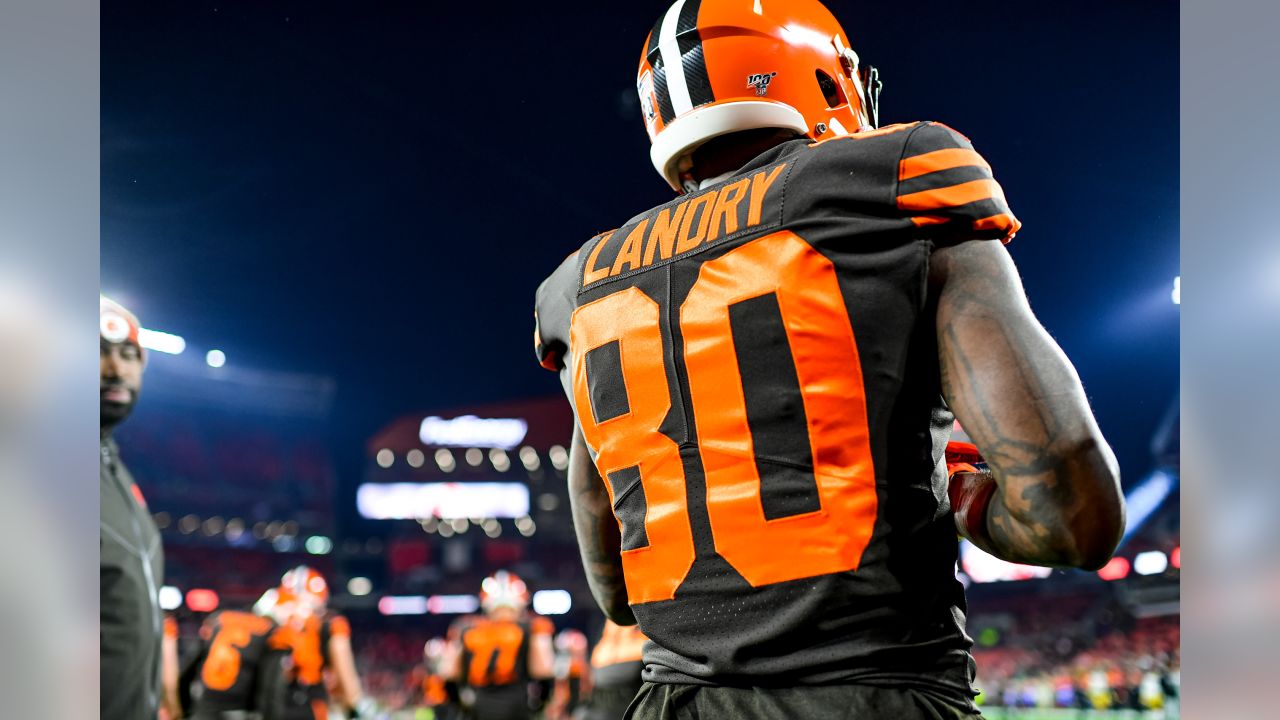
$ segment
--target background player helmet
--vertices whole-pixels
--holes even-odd
[[[281,605],[288,603],[294,603],[300,612],[312,614],[319,613],[326,607],[329,596],[328,584],[319,572],[305,565],[300,565],[285,573],[278,589],[277,603]]]
[[[529,599],[529,594],[525,583],[512,572],[501,570],[483,580],[480,595],[481,606],[485,612],[492,612],[498,609],[505,608],[521,611],[527,606]]]
[[[692,189],[685,174],[689,154],[706,141],[724,134],[762,128],[788,129],[816,140],[875,128],[880,83],[875,68],[861,68],[858,56],[848,47],[849,39],[831,13],[817,0],[677,0],[654,26],[643,49],[636,81],[641,109],[651,142],[651,160],[658,171],[676,191]]]
[[[278,619],[279,597],[279,588],[269,588],[255,603],[253,607],[254,614],[279,620]]]
[[[571,628],[564,630],[557,634],[554,643],[556,650],[562,652],[570,652],[577,651],[585,653],[588,643],[586,636],[579,631]]]

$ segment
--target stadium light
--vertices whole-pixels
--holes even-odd
[[[186,603],[189,609],[196,612],[211,612],[219,606],[219,596],[215,591],[208,589],[192,589],[187,592],[186,597]]]
[[[378,606],[379,612],[384,615],[422,615],[427,613],[427,597],[419,595],[417,596],[385,596],[379,599]]]
[[[1169,473],[1162,470],[1155,470],[1142,480],[1126,494],[1125,500],[1126,510],[1126,525],[1122,539],[1122,543],[1135,533],[1160,507],[1171,494],[1175,485],[1175,478]]]
[[[304,546],[307,552],[314,555],[325,555],[330,553],[333,547],[333,543],[328,537],[317,535],[308,537]]]
[[[1176,276],[1174,280],[1171,296],[1172,302],[1176,305],[1180,305],[1180,276]]]
[[[435,451],[434,457],[439,468],[444,472],[452,472],[457,465],[452,453],[447,449],[441,448]]]
[[[479,598],[475,595],[434,595],[426,599],[426,610],[432,614],[465,614],[472,613],[478,610],[480,606]]]
[[[516,418],[481,418],[474,415],[466,415],[449,419],[442,418],[438,416],[428,416],[420,423],[419,434],[420,440],[427,445],[437,445],[510,449],[516,447],[524,438],[528,430],[528,424],[525,420]]]
[[[1104,580],[1111,581],[1123,579],[1129,574],[1130,568],[1130,564],[1128,560],[1122,557],[1113,557],[1104,567],[1097,571],[1098,576]]]
[[[500,472],[506,472],[510,467],[510,460],[506,452],[501,449],[495,448],[490,450],[489,455],[490,460],[496,470]]]
[[[536,450],[529,446],[522,446],[519,451],[519,456],[526,470],[532,472],[536,470],[540,467],[540,460]]]
[[[562,615],[568,613],[572,607],[572,596],[568,591],[560,589],[536,591],[532,597],[532,604],[535,612],[542,615]]]
[[[209,367],[216,368],[220,368],[224,366],[226,362],[226,356],[224,352],[218,349],[214,349],[207,352],[206,357],[206,362]]]
[[[140,328],[138,338],[139,344],[146,349],[173,355],[181,354],[185,349],[186,343],[183,337],[173,334],[144,328]]]
[[[561,445],[554,445],[549,448],[548,454],[554,467],[558,470],[565,470],[568,465],[568,453]]]
[[[430,483],[363,483],[357,489],[357,509],[361,516],[368,519],[414,519],[434,517],[449,520],[472,518],[514,518],[527,516],[530,511],[529,487],[523,483],[481,482],[458,483],[454,482],[434,482]],[[465,526],[452,528],[460,533]]]
[[[961,568],[972,582],[977,583],[1004,581],[1017,581],[1044,578],[1053,573],[1051,568],[1010,563],[993,556],[967,541],[962,541],[960,547]]]
[[[394,452],[388,448],[381,448],[376,454],[375,458],[378,465],[383,468],[389,468],[394,464],[395,456]]]
[[[162,610],[169,611],[175,610],[181,607],[183,602],[183,594],[177,587],[167,585],[160,588],[158,595],[158,601]]]
[[[1168,567],[1168,557],[1162,552],[1156,550],[1139,553],[1134,559],[1133,564],[1133,571],[1140,575],[1152,575],[1164,572]]]

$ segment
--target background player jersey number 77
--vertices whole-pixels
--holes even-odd
[[[877,505],[864,387],[856,343],[832,263],[798,235],[785,229],[757,238],[701,265],[697,280],[677,313],[684,344],[681,360],[687,373],[699,451],[706,476],[708,517],[716,551],[753,587],[856,569],[872,534]],[[596,463],[616,509],[622,495],[642,486],[647,506],[642,528],[623,527],[623,536],[642,536],[647,543],[621,552],[630,603],[634,604],[672,599],[694,562],[695,549],[679,445],[658,430],[674,403],[665,365],[671,339],[664,336],[660,321],[665,309],[641,289],[629,287],[579,307],[571,316],[572,390],[585,441],[597,452]],[[734,337],[730,314],[742,303],[759,299],[777,304],[794,364],[820,502],[818,510],[766,519],[738,357],[752,352],[750,337]],[[588,355],[599,349],[615,354],[621,373],[590,377]],[[625,398],[627,412],[601,420],[591,397]]]

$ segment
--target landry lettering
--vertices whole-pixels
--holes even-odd
[[[613,232],[604,235],[590,251],[584,268],[583,286],[687,253],[718,239],[762,224],[764,197],[786,167],[784,163],[740,179],[715,191],[694,196],[642,220],[624,235]],[[614,251],[610,254],[602,253],[607,245],[613,245]],[[616,235],[621,238],[620,242],[610,243]]]

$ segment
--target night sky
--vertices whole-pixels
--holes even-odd
[[[401,413],[560,392],[555,377],[536,366],[531,347],[533,292],[540,281],[586,239],[671,196],[651,165],[634,92],[635,68],[645,36],[665,2],[448,3],[188,2],[111,2],[102,9],[102,287],[135,309],[147,326],[182,334],[196,347],[222,347],[232,363],[254,368],[329,376],[338,388],[328,426],[340,456],[361,452],[361,441]],[[1037,314],[1074,360],[1129,482],[1150,468],[1149,439],[1178,390],[1178,311],[1168,297],[1178,271],[1178,11],[1176,2],[982,2],[830,3],[863,60],[883,72],[882,123],[937,119],[965,133],[990,163],[1024,229],[1010,246]]]

